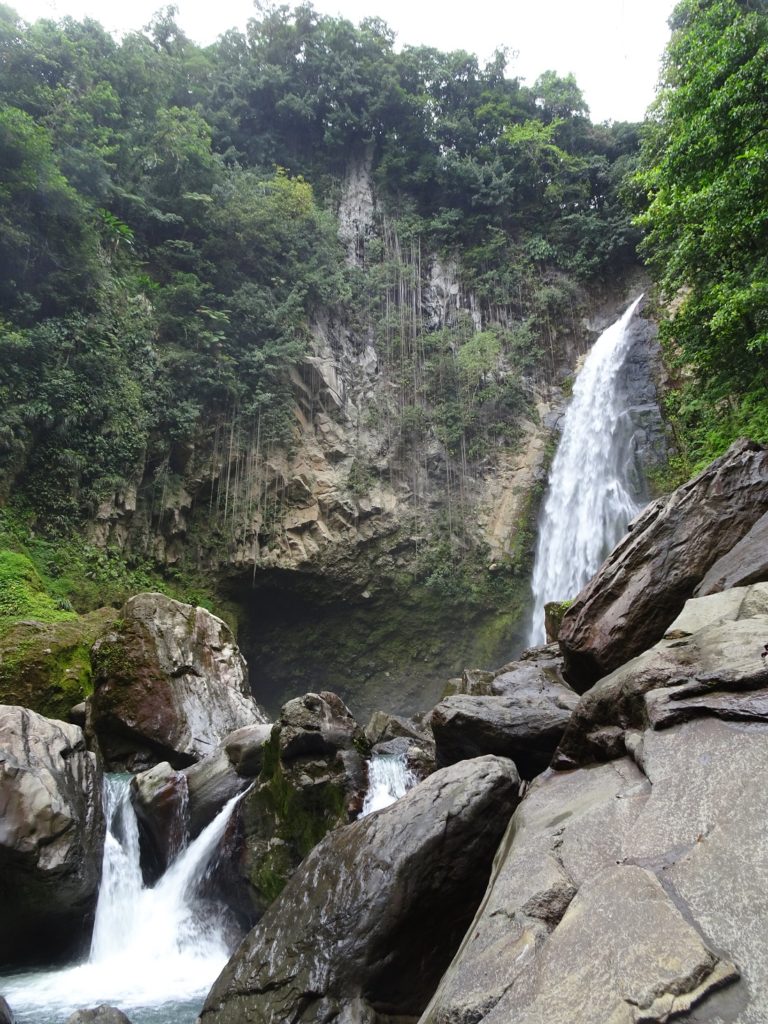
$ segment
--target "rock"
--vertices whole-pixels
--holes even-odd
[[[4,997],[0,996],[0,1024],[15,1024],[14,1016]]]
[[[768,449],[742,439],[694,479],[677,489],[673,494],[650,504],[630,525],[630,530],[564,615],[558,640],[564,655],[568,681],[581,693],[598,679],[657,642],[714,563],[740,541],[768,509]]]
[[[768,721],[768,667],[764,653],[768,635],[768,584],[759,584],[689,601],[680,616],[671,624],[666,639],[601,680],[581,698],[558,749],[557,762],[564,768],[624,754],[627,734],[650,727],[661,728],[696,717],[711,715],[748,721]]]
[[[420,1024],[519,1024],[613,1024],[617,1022],[664,1022],[696,1005],[694,1020],[716,1024],[765,1020],[768,1001],[768,918],[765,913],[768,878],[768,842],[763,824],[768,795],[762,782],[768,763],[768,729],[752,730],[737,723],[701,719],[662,732],[644,732],[644,771],[627,757],[566,773],[547,773],[534,781],[514,816],[499,851],[488,892]]]
[[[328,1020],[371,1022],[383,1015],[414,1017],[424,1007],[477,905],[503,825],[517,800],[519,779],[511,761],[487,756],[444,769],[413,789],[397,804],[330,834],[305,860],[280,897],[240,947],[215,984],[202,1010],[201,1024],[233,1024],[248,1019],[271,1024],[295,1019],[307,1024]]]
[[[77,704],[70,709],[67,719],[70,723],[74,724],[83,729],[86,727],[87,715],[87,704],[85,700]]]
[[[173,769],[168,762],[163,762],[144,772],[138,773],[131,781],[131,802],[135,811],[139,829],[142,869],[146,882],[154,883],[158,880],[184,845],[188,836],[187,810],[188,798],[187,781],[183,772]]]
[[[106,1004],[102,1004],[92,1009],[80,1009],[67,1018],[66,1024],[131,1024],[129,1018],[120,1010]]]
[[[243,777],[250,778],[257,776],[262,768],[264,747],[270,738],[272,726],[269,722],[250,726],[246,726],[231,733],[224,741],[224,747],[230,762],[237,773]]]
[[[167,761],[135,776],[131,784],[132,800],[139,824],[142,852],[142,861],[145,877],[155,880],[164,872],[187,840],[196,838],[229,800],[248,787],[253,775],[257,775],[262,765],[264,746],[271,734],[272,726],[267,723],[242,728],[231,733],[217,751],[186,769],[176,772]]]
[[[545,604],[544,609],[544,622],[546,638],[548,643],[553,643],[557,641],[559,631],[562,620],[565,613],[570,606],[571,601],[553,601]]]
[[[365,737],[371,746],[399,738],[410,739],[420,743],[431,740],[424,728],[414,719],[410,719],[400,716],[386,713],[382,711],[375,711],[364,730]]]
[[[754,525],[745,536],[710,568],[694,592],[695,597],[708,595],[734,587],[740,587],[756,582],[768,580],[768,511]]]
[[[29,619],[18,621],[8,628],[0,638],[0,704],[27,707],[49,718],[67,721],[73,706],[82,702],[92,689],[90,650],[95,640],[107,630],[117,616],[117,611],[111,609],[101,609],[84,616],[72,617],[71,621],[44,623]]]
[[[536,666],[524,666],[521,670],[513,669],[495,678],[490,685],[502,691],[501,695],[482,696],[458,695],[446,698],[432,710],[430,721],[435,738],[437,763],[441,766],[485,754],[494,754],[511,758],[524,778],[532,778],[547,767],[573,711],[578,703],[577,695],[563,684],[552,682]]]
[[[234,813],[224,855],[217,871],[218,892],[243,923],[253,925],[277,896],[299,863],[328,832],[355,819],[362,807],[368,780],[362,750],[368,748],[361,729],[337,694],[326,692],[298,697],[285,704],[263,750],[261,771],[252,789],[244,797]]]
[[[319,694],[310,693],[287,702],[282,709],[279,721],[280,729],[280,748],[282,760],[289,761],[297,757],[333,755],[340,749],[350,749],[360,737],[360,728],[342,700],[334,693],[324,692]]]
[[[45,718],[25,708],[0,706],[0,902],[4,926],[0,932],[0,962],[20,962],[76,949],[85,937],[98,894],[105,827],[101,799],[101,778],[94,755],[86,751],[84,734],[77,726]]]
[[[115,628],[95,644],[92,653],[95,689],[91,702],[91,723],[109,768],[143,769],[166,760],[176,769],[186,767],[213,752],[231,731],[267,720],[250,695],[246,680],[246,666],[227,625],[204,609],[182,604],[159,594],[140,594],[126,602]]]

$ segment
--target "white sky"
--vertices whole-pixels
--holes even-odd
[[[532,83],[541,72],[552,69],[563,75],[573,71],[589,105],[593,120],[640,120],[653,97],[661,55],[668,37],[667,21],[676,0],[465,0],[460,4],[453,0],[314,0],[315,10],[334,15],[340,14],[356,23],[366,16],[380,15],[396,33],[398,44],[430,45],[442,50],[465,49],[486,60],[501,45],[518,52],[509,63],[509,71]],[[141,28],[164,3],[156,0],[4,0],[28,22],[39,17],[92,16],[113,32]],[[210,42],[230,27],[242,27],[255,10],[251,0],[177,0],[178,20],[186,34],[201,44]]]

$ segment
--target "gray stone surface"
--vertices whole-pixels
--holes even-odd
[[[768,580],[768,511],[753,526],[745,536],[710,568],[694,592],[695,596],[704,596],[732,588]]]
[[[690,602],[668,638],[605,679],[583,696],[562,747],[561,762],[579,770],[546,773],[533,783],[512,820],[496,859],[493,878],[478,913],[421,1024],[610,1024],[677,1020],[694,1024],[763,1024],[768,1018],[768,762],[768,678],[763,658],[768,631],[764,585]]]
[[[94,755],[86,750],[83,731],[75,725],[48,719],[25,708],[0,706],[0,903],[3,926],[0,930],[0,962],[12,962],[76,948],[86,932],[88,919],[95,907],[100,875],[105,826],[101,802],[101,775]]]
[[[629,531],[564,616],[559,635],[569,682],[580,692],[660,639],[712,565],[743,538],[768,508],[768,448],[741,440],[694,479],[667,497],[651,503],[630,525]]]
[[[768,583],[756,585],[689,601],[662,641],[601,680],[583,695],[571,718],[557,754],[557,765],[565,767],[623,754],[626,730],[641,730],[650,725],[659,728],[703,715],[768,722],[768,664],[764,656],[768,633]]]
[[[131,1024],[129,1018],[120,1010],[105,1003],[91,1009],[80,1009],[67,1018],[66,1024]]]
[[[578,701],[577,695],[565,685],[550,681],[539,667],[531,665],[508,671],[492,680],[490,688],[501,691],[501,695],[478,696],[461,694],[445,698],[433,710],[429,719],[435,739],[437,763],[443,766],[463,759],[489,754],[512,758],[524,778],[531,778],[546,768]]]
[[[239,728],[265,722],[266,718],[252,699],[247,683],[246,666],[228,626],[206,610],[179,603],[159,594],[140,594],[126,602],[115,627],[93,646],[94,693],[91,699],[90,722],[109,768],[139,770],[166,760],[175,768],[184,768],[214,752],[228,734]]]
[[[505,759],[486,757],[452,766],[434,774],[393,806],[330,834],[306,859],[278,899],[240,947],[212,989],[200,1017],[204,1024],[241,1024],[246,1021],[280,1024],[284,1022],[375,1021],[376,1015],[415,1016],[426,1003],[482,895],[495,848],[517,798],[519,780],[513,764]]]

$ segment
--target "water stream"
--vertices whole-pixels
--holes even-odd
[[[389,806],[404,795],[418,780],[407,764],[405,755],[374,755],[368,763],[369,781],[369,788],[365,798],[360,817],[364,817],[374,812]]]
[[[144,888],[140,869],[138,827],[128,794],[129,776],[110,776],[105,782],[105,812],[108,823],[101,884],[90,955],[85,963],[60,970],[28,972],[0,979],[0,988],[20,1024],[61,1024],[75,1009],[105,1003],[119,1007],[131,1018],[132,1024],[192,1024],[212,984],[228,960],[231,951],[226,940],[226,921],[220,908],[199,897],[200,884],[210,866],[239,797],[231,799],[201,834],[181,852],[154,888]]]
[[[590,351],[575,382],[572,401],[566,413],[563,432],[550,472],[548,490],[540,523],[533,578],[534,610],[529,644],[545,643],[544,607],[547,602],[573,599],[599,568],[602,561],[626,531],[627,524],[641,509],[630,483],[634,427],[623,406],[618,380],[633,339],[629,327],[643,296],[634,301],[620,319],[603,332]]]

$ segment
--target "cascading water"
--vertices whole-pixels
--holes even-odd
[[[200,900],[197,893],[240,796],[231,799],[200,835],[183,850],[154,888],[144,888],[140,869],[138,826],[128,795],[129,776],[111,776],[105,782],[105,812],[108,822],[102,877],[90,955],[86,963],[62,970],[18,975],[0,980],[0,988],[20,1024],[61,1024],[76,1008],[108,1003],[124,1010],[135,1024],[191,1024],[196,1018],[205,996],[231,954],[225,936],[225,920],[220,910]]]
[[[544,607],[547,602],[568,600],[574,597],[596,572],[605,556],[623,535],[629,522],[640,510],[629,481],[633,426],[619,400],[617,381],[632,341],[628,328],[641,300],[642,295],[632,303],[623,316],[600,336],[589,353],[575,383],[572,401],[566,413],[563,432],[550,473],[548,491],[541,520],[533,577],[534,612],[530,639],[531,646],[545,642]]]
[[[415,775],[408,767],[405,755],[374,755],[368,763],[369,788],[359,817],[363,817],[389,806],[405,794],[418,781]]]

